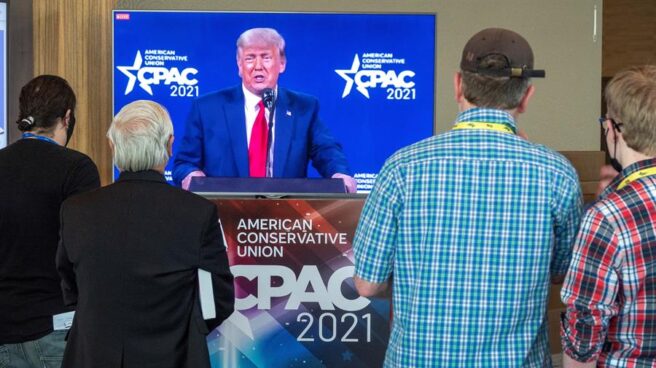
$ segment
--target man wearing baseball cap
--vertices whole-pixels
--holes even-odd
[[[523,37],[509,30],[493,28],[476,33],[464,47],[460,70],[454,76],[455,98],[460,111],[451,130],[401,149],[387,160],[365,205],[354,241],[355,285],[362,296],[375,296],[391,287],[394,307],[393,325],[385,363],[389,367],[551,367],[547,334],[546,305],[550,282],[560,282],[567,270],[571,254],[571,246],[581,217],[581,194],[576,172],[564,157],[544,146],[530,142],[518,136],[517,119],[526,109],[534,91],[530,78],[545,77],[544,71],[534,69],[532,49]]]

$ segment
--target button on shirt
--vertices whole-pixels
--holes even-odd
[[[458,129],[424,140],[398,151],[385,163],[365,204],[353,244],[357,276],[372,283],[386,282],[393,274],[393,294],[394,320],[385,362],[385,367],[542,367],[551,365],[547,336],[546,305],[551,276],[562,275],[566,272],[581,212],[581,194],[576,171],[563,156],[545,147],[522,139],[516,135],[489,129]],[[457,122],[489,122],[503,124],[515,131],[516,125],[511,115],[499,110],[476,108],[458,114]]]
[[[247,148],[250,144],[250,140],[253,126],[259,110],[259,103],[262,99],[261,97],[256,95],[249,91],[242,85],[242,89],[244,94],[245,106],[244,104],[246,128]],[[272,178],[273,158],[274,160],[273,149],[275,141],[275,115],[274,118],[274,125],[271,134],[271,143],[270,145],[271,149],[269,153],[270,171],[267,176]],[[265,109],[265,117],[268,123],[269,119],[269,109]]]
[[[572,262],[560,296],[567,307],[561,326],[561,338],[565,353],[580,361],[598,360],[598,366],[626,367],[653,366],[656,359],[656,175],[638,179],[619,189],[618,185],[633,173],[650,168],[656,168],[656,160],[652,159],[638,162],[626,168],[616,177],[602,194],[601,198],[586,213],[576,240]]]

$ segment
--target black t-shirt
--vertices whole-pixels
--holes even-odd
[[[59,214],[61,203],[69,196],[100,187],[98,170],[89,157],[79,152],[45,141],[34,139],[22,139],[0,151],[0,344],[24,342],[42,337],[52,331],[52,316],[71,309],[64,306],[60,286],[60,279],[55,268],[55,257],[59,236]]]

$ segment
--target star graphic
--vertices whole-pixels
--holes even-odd
[[[343,361],[351,361],[353,356],[353,355],[350,350],[349,352],[348,350],[341,354],[342,356]]]
[[[350,70],[343,69],[339,69],[334,71],[347,82],[343,92],[342,98],[343,98],[350,94],[354,82],[353,78],[348,75],[351,74],[357,74],[360,64],[360,62],[357,54],[356,53]],[[369,98],[368,92],[366,88],[359,85],[356,89],[361,93],[367,98]]]
[[[116,68],[129,78],[125,91],[125,95],[129,94],[133,90],[137,77],[135,74],[131,73],[131,71],[138,71],[141,67],[142,61],[142,57],[140,51],[137,51],[137,54],[135,58],[134,62],[132,66],[119,66]],[[152,95],[151,87],[143,83],[140,83],[140,86],[147,92]]]

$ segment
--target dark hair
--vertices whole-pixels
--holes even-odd
[[[40,128],[44,130],[48,130],[54,126],[57,119],[65,117],[67,110],[70,109],[73,114],[76,104],[76,98],[73,90],[65,79],[52,75],[42,75],[33,79],[22,88],[19,99],[19,116],[17,122],[19,131],[29,131],[36,128]]]
[[[497,77],[487,76],[466,71],[462,71],[462,85],[464,97],[472,104],[480,107],[493,108],[507,110],[513,109],[518,106],[528,87],[529,82],[529,78],[503,77]],[[491,54],[482,59],[479,64],[479,69],[490,69],[494,70],[508,68],[508,59],[502,55]]]

